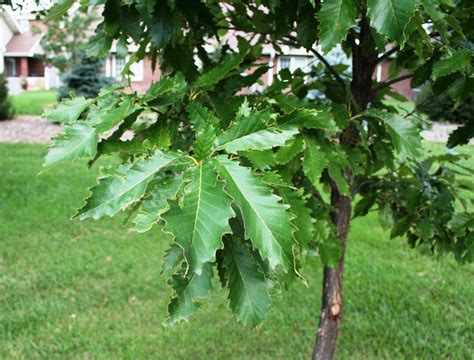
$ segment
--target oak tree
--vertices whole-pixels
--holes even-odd
[[[44,163],[48,167],[65,160],[88,159],[90,166],[103,156],[112,155],[121,161],[103,171],[75,218],[83,219],[116,215],[124,210],[139,233],[158,225],[174,238],[164,256],[163,269],[173,290],[166,324],[189,319],[210,294],[213,275],[218,276],[223,288],[228,288],[230,308],[241,322],[255,327],[263,321],[271,305],[270,288],[299,276],[306,255],[316,249],[324,265],[321,314],[313,354],[314,359],[332,358],[343,313],[342,287],[346,243],[351,219],[376,210],[393,237],[405,236],[410,246],[427,250],[439,257],[451,254],[461,263],[474,261],[474,223],[472,209],[473,170],[461,164],[463,156],[452,149],[441,155],[427,156],[422,147],[420,133],[423,121],[409,102],[390,88],[396,82],[410,78],[413,88],[430,81],[460,103],[471,93],[472,85],[473,2],[449,0],[228,0],[81,0],[82,6],[99,8],[103,17],[88,45],[91,56],[105,55],[114,43],[120,50],[136,44],[122,75],[131,77],[130,65],[149,55],[155,66],[158,62],[163,75],[142,95],[117,86],[106,88],[95,98],[72,97],[46,113],[47,118],[64,124],[64,133],[55,138]],[[284,46],[308,49],[317,59],[318,77],[311,71],[285,69],[276,74],[272,84],[259,93],[247,91],[268,71],[268,62],[261,62],[264,46],[270,45],[279,54]],[[338,45],[351,60],[351,72],[345,66],[329,63],[324,56]],[[452,133],[448,145],[452,147],[467,143],[474,131],[471,123]],[[373,74],[377,66],[383,61],[390,61],[390,79],[378,82]],[[62,0],[51,9],[48,18],[60,17],[76,1]],[[315,88],[324,95],[313,101],[306,95]],[[122,140],[126,130],[134,134],[131,140]]]

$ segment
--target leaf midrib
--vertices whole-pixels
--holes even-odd
[[[231,252],[234,259],[234,263],[236,264],[236,267],[242,281],[243,286],[244,290],[247,295],[246,298],[246,302],[249,304],[253,314],[257,318],[256,313],[254,310],[256,307],[252,301],[252,296],[250,296],[251,292],[247,289],[245,278],[237,260],[237,257],[235,253],[234,248],[235,247],[231,246]]]
[[[276,237],[275,237],[273,233],[266,223],[261,217],[252,204],[242,191],[240,187],[234,179],[230,173],[224,165],[224,167],[232,180],[238,189],[240,193],[244,198],[250,206],[258,219],[262,222],[273,238],[280,249],[282,254],[285,254],[285,258],[287,256],[286,255],[282,247]]]
[[[108,204],[113,201],[114,201],[122,196],[141,183],[145,181],[150,177],[154,175],[157,171],[168,163],[174,159],[167,159],[168,161],[161,164],[158,168],[154,168],[146,177],[141,179],[141,180],[136,182],[131,186],[129,186],[126,190],[111,198],[103,202],[102,202],[97,206],[92,208],[87,211],[88,212],[94,209],[96,209],[103,206],[103,205]]]

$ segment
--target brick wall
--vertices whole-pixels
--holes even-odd
[[[391,88],[395,91],[401,94],[410,100],[414,99],[414,93],[412,88],[411,87],[410,83],[410,79],[406,79],[406,80],[401,81],[392,85]],[[390,62],[386,61],[380,65],[381,67],[381,81],[385,81],[390,78],[389,77],[389,70]],[[407,74],[407,72],[402,72],[396,77],[401,76]],[[376,71],[377,73],[377,68]]]
[[[161,76],[161,72],[159,68],[159,63],[156,64],[156,67],[154,73],[152,70],[151,58],[148,56],[146,56],[143,61],[143,81],[132,81],[131,84],[132,89],[138,93],[143,93],[147,91],[152,82],[159,80]]]

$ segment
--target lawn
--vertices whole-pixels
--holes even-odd
[[[26,91],[18,95],[10,96],[15,114],[16,115],[42,115],[44,108],[49,108],[53,106],[57,101],[57,97],[58,93],[57,90],[38,90],[34,91]]]
[[[168,329],[162,326],[170,292],[160,273],[162,255],[170,240],[157,230],[141,235],[129,231],[122,218],[80,222],[69,219],[87,194],[86,188],[94,183],[95,170],[89,171],[79,164],[58,167],[37,176],[47,147],[36,145],[0,145],[0,358],[5,359],[233,359],[309,359],[319,314],[321,265],[317,258],[308,259],[302,272],[309,284],[307,288],[299,281],[280,296],[274,298],[274,305],[267,319],[259,329],[246,328],[235,321],[227,306],[226,291],[216,290],[191,321]],[[337,355],[338,359],[394,359],[398,358],[423,359],[471,359],[474,340],[474,265],[459,267],[451,258],[436,261],[408,248],[403,239],[390,240],[373,215],[353,222],[349,238],[345,282],[345,315]],[[466,149],[474,156],[474,146]]]

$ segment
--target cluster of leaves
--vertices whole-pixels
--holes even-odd
[[[431,86],[425,85],[416,99],[417,105],[417,109],[429,116],[430,120],[434,121],[447,122],[455,124],[463,124],[472,123],[474,120],[474,93],[472,92],[460,103],[456,103],[449,94],[443,92],[435,95]]]
[[[474,215],[472,211],[474,184],[471,179],[474,174],[473,169],[463,166],[461,161],[468,158],[451,150],[442,155],[431,156],[422,161],[409,160],[405,162],[394,172],[390,172],[382,177],[375,178],[361,189],[361,194],[365,197],[359,201],[355,207],[354,216],[364,215],[374,206],[378,207],[381,223],[384,228],[391,229],[391,237],[406,236],[409,244],[427,253],[434,253],[441,257],[453,252],[457,260],[462,263],[474,261]],[[462,210],[457,213],[455,207],[462,205]]]
[[[396,186],[397,192],[411,183],[422,193],[423,178],[407,164],[421,156],[420,120],[407,102],[392,92],[387,84],[373,84],[372,75],[377,63],[388,56],[380,55],[390,41],[400,54],[393,63],[392,74],[408,69],[416,82],[453,75],[461,79],[470,69],[470,60],[459,66],[457,59],[458,38],[470,36],[469,24],[451,14],[458,9],[448,1],[372,0],[366,2],[338,0],[317,1],[300,0],[296,7],[291,0],[218,2],[214,1],[131,1],[110,0],[93,2],[104,5],[104,20],[98,27],[88,49],[95,55],[105,54],[115,40],[119,52],[135,41],[139,47],[125,67],[123,75],[130,75],[130,65],[148,55],[159,63],[164,76],[143,94],[128,94],[117,86],[105,89],[96,98],[72,97],[45,114],[50,119],[64,124],[64,133],[56,138],[46,158],[46,167],[65,160],[88,159],[92,165],[102,155],[113,155],[121,160],[117,166],[104,169],[86,202],[76,215],[79,219],[109,217],[126,210],[137,231],[147,231],[156,224],[174,236],[165,257],[163,271],[171,274],[169,282],[174,292],[169,308],[168,324],[188,318],[198,309],[200,300],[209,296],[213,272],[217,272],[222,286],[229,289],[230,307],[242,322],[255,325],[262,321],[270,305],[269,290],[297,274],[301,255],[316,247],[325,265],[337,266],[344,251],[333,221],[338,198],[350,199],[363,189],[377,195],[372,203],[389,204],[395,217],[394,228],[411,211],[430,206],[433,198],[419,197],[415,207],[407,207],[402,198],[395,198],[389,184]],[[303,46],[321,56],[312,46],[317,40],[326,52],[338,44],[353,60],[352,75],[340,75],[347,67],[326,67],[326,73],[315,80],[302,71],[282,71],[262,94],[242,94],[269,69],[261,61],[263,45],[270,41],[278,52],[281,45]],[[453,251],[463,262],[472,258],[471,223],[462,228],[455,226],[456,210],[453,199],[439,231],[424,233],[423,241],[435,244],[445,228],[456,233],[443,239],[449,244],[443,248]],[[422,25],[428,21],[442,37],[440,44],[432,41]],[[50,16],[61,16],[74,2],[66,0],[52,8]],[[306,94],[315,87],[324,92],[324,101],[310,101]],[[435,184],[436,193],[454,194],[459,188]],[[446,183],[446,176],[431,175],[430,181]],[[406,230],[411,238],[417,234],[414,221]],[[126,130],[133,135],[131,140],[123,140]],[[379,175],[388,172],[395,181]],[[208,42],[217,50],[209,53]],[[397,100],[385,100],[388,93]],[[413,176],[400,169],[412,169]],[[434,212],[420,217],[434,218]],[[367,188],[370,183],[386,184]],[[246,35],[239,37],[229,29]]]

